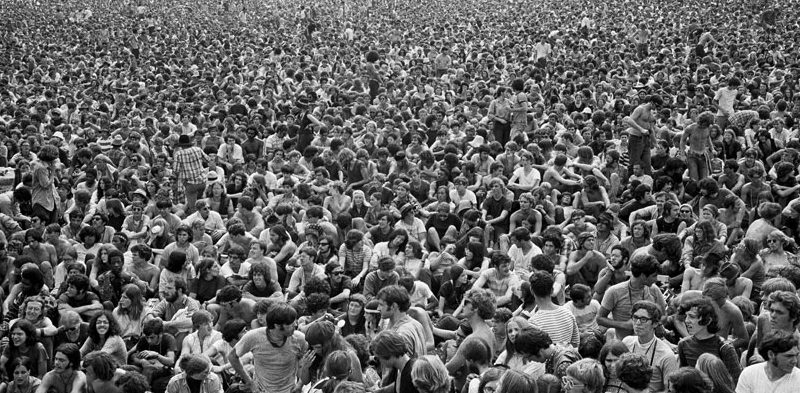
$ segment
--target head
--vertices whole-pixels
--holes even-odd
[[[531,376],[516,370],[507,370],[500,379],[495,392],[500,393],[525,392],[536,393],[538,390],[538,386],[536,380]]]
[[[89,329],[89,335],[93,340],[95,342],[103,342],[103,340],[109,337],[114,336],[119,334],[119,327],[116,321],[116,319],[110,311],[104,311],[101,313],[97,314],[90,320]]]
[[[718,318],[713,304],[711,300],[707,298],[696,298],[681,305],[681,312],[685,317],[685,325],[690,335],[694,335],[706,331],[713,334],[718,331]]]
[[[113,378],[115,374],[115,370],[120,366],[109,353],[101,351],[95,351],[86,355],[83,359],[83,366],[87,378],[87,382],[91,383],[96,380],[107,382],[110,382]]]
[[[603,367],[606,378],[616,378],[616,363],[620,356],[630,351],[627,346],[620,341],[615,341],[604,344],[599,353],[598,360]]]
[[[630,387],[637,390],[644,390],[649,386],[651,377],[653,372],[652,368],[643,355],[631,353],[626,353],[621,355],[616,365],[617,376],[621,382]]]
[[[410,307],[410,299],[408,291],[400,285],[392,285],[382,288],[376,296],[381,314],[382,319],[387,319],[392,317],[399,313],[406,313]]]
[[[444,364],[438,356],[427,355],[419,358],[414,362],[411,372],[412,383],[419,393],[447,393],[451,387],[450,382],[450,377]]]
[[[54,370],[58,372],[63,372],[67,370],[75,370],[79,368],[81,363],[81,358],[80,349],[76,344],[70,343],[66,343],[58,346],[54,352]]]
[[[631,276],[636,279],[641,281],[646,286],[651,285],[657,281],[657,276],[660,271],[660,265],[656,257],[648,254],[638,255],[630,261],[631,272]]]
[[[650,339],[655,334],[655,330],[660,323],[662,314],[660,310],[655,303],[647,300],[641,300],[643,301],[638,301],[632,306],[631,317],[633,324],[635,334],[640,337]]]
[[[601,393],[605,383],[605,378],[602,366],[597,360],[588,358],[582,359],[567,367],[566,374],[562,379],[562,391],[566,393]]]

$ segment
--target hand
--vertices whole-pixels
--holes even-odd
[[[299,361],[299,367],[302,368],[306,368],[306,369],[310,367],[316,357],[316,353],[312,350],[308,350]]]
[[[361,276],[355,276],[351,281],[352,285],[354,286],[358,286],[361,280]]]

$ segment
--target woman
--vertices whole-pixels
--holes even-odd
[[[366,200],[364,192],[360,190],[354,190],[352,198],[352,204],[349,212],[352,218],[364,218],[367,214],[371,206]]]
[[[295,254],[297,247],[285,227],[281,225],[277,225],[269,229],[269,237],[270,243],[269,250],[267,255],[275,261],[278,274],[277,278],[280,285],[286,281],[286,265],[290,258]]]
[[[404,252],[409,239],[407,231],[404,229],[394,229],[389,236],[389,240],[385,242],[380,242],[375,245],[372,250],[372,256],[370,262],[370,269],[372,270],[377,269],[377,263],[380,258],[384,256],[388,256],[395,260],[397,265],[401,265],[405,258]]]
[[[218,291],[227,285],[227,281],[219,273],[221,269],[215,258],[210,258],[204,257],[199,263],[197,267],[197,277],[191,281],[190,288],[190,297],[196,299],[200,304],[204,304],[215,298]]]
[[[159,277],[159,293],[162,297],[165,295],[164,288],[174,283],[177,278],[181,278],[186,282],[190,282],[195,276],[195,271],[193,265],[190,264],[185,253],[177,250],[171,253],[162,270]]]
[[[360,294],[354,294],[350,296],[346,313],[340,317],[338,324],[339,331],[342,337],[346,337],[353,334],[366,334],[366,321],[365,312],[366,298]]]
[[[510,119],[511,121],[511,101],[509,100],[510,92],[508,88],[504,87],[498,87],[494,98],[490,103],[488,110],[488,119],[493,122],[493,132],[494,140],[499,142],[503,146],[509,141],[511,128]]]
[[[35,365],[31,358],[24,356],[20,356],[11,361],[11,369],[13,370],[13,374],[9,376],[9,382],[0,385],[0,393],[35,393],[41,383],[40,379],[30,374],[34,369]]]
[[[325,320],[315,322],[308,326],[305,333],[308,346],[311,351],[300,361],[299,370],[299,375],[303,385],[317,381],[322,377],[323,365],[326,358],[335,351],[346,351],[352,366],[348,375],[348,380],[359,382],[363,382],[363,376],[360,367],[354,367],[360,363],[356,353],[344,339],[340,334],[336,332],[336,328],[332,322]]]
[[[562,254],[564,241],[560,234],[555,235],[550,235],[544,236],[543,247],[542,249],[543,255],[547,256],[554,262],[554,266],[556,270],[563,272],[565,271],[568,260],[567,256]]]
[[[231,201],[232,205],[234,206],[238,205],[238,199],[242,196],[242,192],[245,190],[247,183],[247,175],[242,172],[237,172],[233,174],[230,182],[226,185],[226,192]],[[280,173],[280,168],[279,170],[274,173]]]
[[[242,294],[243,298],[247,298],[256,301],[269,298],[282,297],[283,294],[280,286],[277,281],[272,279],[269,266],[264,262],[256,262],[251,265],[248,275],[249,281],[242,287]]]
[[[231,199],[227,196],[225,188],[221,182],[217,181],[208,186],[205,191],[205,200],[211,211],[219,213],[222,218],[226,219],[234,214],[234,208]]]
[[[707,279],[718,276],[722,261],[723,255],[715,253],[711,253],[701,257],[700,256],[696,257],[691,266],[687,266],[683,276],[683,280],[681,288],[681,294],[691,290],[702,290],[703,284]],[[694,267],[696,263],[698,267]]]
[[[608,393],[623,393],[626,391],[622,388],[622,384],[617,375],[615,367],[616,362],[622,354],[630,352],[627,346],[619,341],[607,343],[601,348],[598,359],[603,368],[603,372],[606,379],[606,383],[603,390]]]
[[[567,367],[566,374],[562,379],[562,393],[601,393],[605,385],[605,378],[602,365],[595,359],[586,358],[578,361]]]
[[[352,205],[352,201],[350,197],[344,194],[345,186],[342,182],[334,182],[329,189],[330,195],[326,197],[323,202],[323,208],[329,210],[334,221],[341,213],[349,211]]]
[[[120,366],[127,364],[127,350],[126,345],[123,339],[119,334],[119,327],[112,313],[108,311],[104,311],[92,317],[89,327],[89,336],[81,348],[80,351],[82,357],[93,351],[102,351],[110,354]]]
[[[679,236],[683,238],[692,232],[699,224],[699,222],[709,222],[714,229],[715,237],[718,240],[723,244],[725,244],[727,239],[727,227],[721,222],[717,220],[719,214],[717,206],[710,204],[706,204],[701,211],[700,221],[691,226],[686,227],[684,231]]]
[[[489,258],[485,257],[485,248],[482,243],[471,242],[466,245],[464,250],[465,256],[457,262],[457,265],[462,267],[467,275],[474,278],[480,276],[481,272],[489,268]]]
[[[767,243],[767,247],[761,251],[759,255],[763,261],[765,270],[769,271],[770,268],[778,266],[784,266],[797,261],[797,256],[785,250],[786,247],[794,242],[781,231],[776,229],[768,234],[766,242]]]
[[[126,218],[125,210],[123,205],[121,201],[117,198],[108,199],[105,203],[105,210],[108,214],[108,224],[116,231],[120,231],[124,222]]]
[[[98,286],[97,277],[109,270],[108,258],[109,252],[115,247],[110,244],[101,244],[95,258],[91,262],[87,261],[89,272],[89,276],[92,286]]]
[[[354,288],[358,288],[361,282],[368,272],[371,260],[372,250],[364,244],[364,238],[363,233],[354,229],[348,232],[345,242],[340,246],[339,253],[339,264],[344,267],[345,275],[352,278],[352,284]]]
[[[48,354],[52,354],[53,344],[53,338],[58,332],[58,328],[52,322],[50,318],[46,316],[50,311],[46,304],[45,298],[38,296],[30,296],[22,304],[19,309],[21,313],[21,318],[30,322],[34,327],[40,342],[44,345]],[[17,319],[8,322],[13,325]]]
[[[0,371],[4,372],[7,378],[12,378],[14,370],[12,366],[16,358],[24,356],[29,357],[34,365],[33,376],[41,379],[47,371],[49,358],[43,343],[37,342],[35,326],[25,319],[19,319],[10,326],[8,343],[4,348],[0,357]]]
[[[80,242],[74,245],[74,247],[78,255],[77,262],[82,263],[86,263],[86,259],[87,255],[98,255],[100,249],[102,244],[97,242],[98,237],[97,232],[93,227],[85,226],[78,231],[78,239]]]
[[[436,314],[440,317],[446,314],[452,314],[460,305],[466,292],[470,289],[470,283],[469,276],[464,268],[459,265],[454,265],[449,268],[449,280],[442,283],[439,289],[439,303]]]
[[[518,334],[523,328],[531,326],[527,319],[523,317],[517,316],[511,318],[506,324],[506,329],[507,337],[505,349],[498,357],[494,364],[497,365],[507,366],[509,369],[523,372],[528,375],[540,375],[544,373],[544,368],[541,363],[528,362],[524,356],[516,352],[515,341]]]
[[[161,256],[161,261],[168,261],[171,254],[176,251],[181,251],[187,256],[187,260],[193,265],[196,265],[200,258],[199,251],[192,243],[193,239],[193,234],[191,228],[183,223],[175,229],[175,241],[166,246]]]
[[[426,355],[418,359],[413,364],[411,372],[411,377],[413,385],[419,393],[450,393],[453,388],[448,371],[441,359],[437,356],[431,355]]]
[[[537,383],[535,379],[529,375],[515,370],[509,370],[504,373],[499,382],[495,391],[495,393],[510,393],[533,392],[537,392]],[[566,389],[565,388],[564,393],[574,393]]]
[[[716,232],[711,222],[707,221],[701,221],[693,227],[691,233],[687,227],[687,232],[693,234],[686,238],[682,252],[681,259],[682,266],[692,266],[698,257],[705,257],[712,253],[722,255],[726,254],[726,250],[723,243],[717,240]]]
[[[413,240],[409,240],[406,245],[403,255],[404,257],[400,263],[396,267],[399,273],[410,275],[416,279],[419,279],[420,272],[425,269],[426,261],[423,260],[424,255],[424,251],[421,244],[418,242]]]
[[[324,378],[314,384],[309,391],[309,393],[333,393],[338,385],[344,381],[348,380],[351,369],[356,366],[352,363],[347,351],[337,350],[329,354],[324,361]]]
[[[682,367],[677,370],[668,376],[668,381],[670,388],[670,392],[679,393],[712,393],[714,389],[714,385],[707,375],[698,369],[693,367]]]
[[[187,392],[210,393],[218,393],[223,390],[222,383],[219,377],[215,373],[211,373],[211,363],[205,356],[198,354],[190,354],[188,355],[183,355],[179,361],[178,365],[183,372],[172,377],[169,381],[166,388],[166,393],[183,393]]]
[[[142,294],[140,287],[134,284],[128,284],[123,289],[118,306],[113,311],[113,315],[120,330],[119,334],[125,342],[128,350],[137,344],[142,333],[142,329],[144,318],[147,313],[145,307],[145,300]]]
[[[751,300],[758,301],[760,294],[762,285],[766,279],[766,269],[759,253],[761,249],[761,245],[757,240],[745,238],[738,244],[734,247],[733,251],[732,262],[737,264],[740,268],[742,272],[741,277],[750,279],[753,285],[750,298]]]
[[[736,386],[724,363],[715,355],[708,353],[703,353],[697,360],[696,368],[706,374],[712,382],[714,386],[713,393],[734,393]]]

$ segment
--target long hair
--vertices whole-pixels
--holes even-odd
[[[32,323],[25,319],[18,319],[9,329],[9,335],[17,328],[23,331],[26,335],[26,339],[24,344],[26,347],[30,347],[36,344],[37,341],[36,336],[36,332],[35,328]],[[9,342],[9,346],[13,348],[14,347],[12,342]]]
[[[431,393],[447,393],[451,387],[451,381],[446,367],[438,356],[427,355],[417,359],[413,364],[411,374],[413,384],[419,390]]]
[[[126,310],[118,306],[116,309],[119,314],[128,316],[132,320],[139,320],[140,317],[144,309],[145,301],[140,288],[134,284],[129,284],[123,287],[123,292],[130,300],[131,304]]]
[[[89,327],[89,338],[92,339],[93,344],[98,345],[106,339],[115,335],[119,335],[119,326],[116,320],[113,316],[111,312],[107,311],[103,311],[102,313],[98,313],[91,319]],[[100,337],[100,335],[97,330],[96,326],[98,318],[105,316],[108,322],[109,326],[108,330],[104,337]]]
[[[515,370],[508,370],[501,378],[497,390],[504,392],[536,392],[538,387],[536,382],[531,376]]]
[[[510,324],[514,323],[518,326],[520,331],[527,327],[531,326],[527,319],[519,316],[510,319],[506,324],[506,333]],[[506,339],[506,352],[505,365],[507,365],[516,352],[515,344],[510,341],[512,340]]]
[[[704,353],[697,359],[696,368],[707,375],[714,385],[714,393],[734,393],[735,389],[735,385],[731,376],[725,365],[720,358],[710,353]]]
[[[626,345],[619,341],[616,341],[611,343],[606,343],[601,349],[599,354],[598,359],[603,368],[604,374],[607,379],[611,377],[610,372],[605,365],[605,361],[609,355],[619,356],[630,351]]]

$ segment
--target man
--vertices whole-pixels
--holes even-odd
[[[710,112],[706,112],[712,116],[712,120],[723,130],[730,124],[730,118],[734,113],[734,107],[739,93],[738,88],[742,82],[736,77],[732,77],[728,82],[726,86],[720,88],[716,93],[714,99],[714,105],[718,109],[715,120],[713,116]]]
[[[731,344],[725,342],[718,334],[718,316],[711,299],[701,297],[685,302],[681,307],[681,313],[685,318],[685,325],[689,336],[682,339],[678,345],[678,357],[680,367],[695,367],[701,354],[708,353],[715,355],[722,360],[731,376],[736,381],[741,371],[736,350]]]
[[[65,254],[70,250],[74,250],[73,246],[66,240],[60,237],[62,228],[59,224],[54,223],[48,225],[45,229],[44,239],[47,244],[52,245],[55,249],[57,261],[62,261]]]
[[[136,244],[131,248],[132,258],[131,264],[125,266],[125,269],[139,278],[145,285],[145,292],[148,297],[155,296],[156,292],[157,294],[160,275],[161,270],[150,262],[153,255],[151,248],[145,244]]]
[[[102,274],[97,278],[98,284],[98,290],[101,301],[106,302],[114,307],[118,303],[123,290],[124,286],[128,284],[136,284],[144,291],[148,287],[146,283],[133,274],[123,271],[124,261],[124,255],[118,250],[114,249],[109,251],[108,259],[110,270]]]
[[[58,196],[55,185],[55,180],[56,172],[55,163],[59,156],[58,147],[51,145],[43,145],[37,155],[37,159],[33,161],[31,167],[33,175],[32,198],[32,215],[41,217],[45,219],[45,224],[48,224],[57,222],[57,213],[56,204]]]
[[[49,287],[54,286],[53,268],[57,265],[58,260],[56,250],[54,246],[48,243],[44,243],[43,232],[42,228],[30,228],[25,233],[25,241],[27,245],[23,249],[21,255],[32,257],[34,261],[37,261],[40,269],[44,276],[45,284]],[[34,222],[38,217],[33,217]]]
[[[800,353],[798,346],[798,340],[792,335],[781,332],[772,332],[765,337],[758,349],[760,354],[767,361],[749,366],[743,370],[739,378],[735,393],[792,393],[797,391],[800,384],[800,371],[797,367],[797,358]]]
[[[652,369],[652,373],[648,383],[650,392],[666,392],[668,388],[668,378],[670,374],[678,369],[678,364],[670,345],[655,336],[655,330],[661,322],[662,311],[655,302],[646,300],[636,301],[631,310],[631,319],[634,335],[623,338],[622,341],[632,353],[642,356],[645,360],[648,367]]]
[[[566,271],[569,284],[579,283],[594,287],[598,280],[600,271],[606,266],[605,256],[595,249],[596,237],[594,233],[589,231],[580,233],[577,237],[576,243],[577,249],[570,254],[569,262]]]
[[[628,149],[630,154],[629,171],[633,174],[633,166],[640,163],[646,174],[650,175],[652,171],[650,152],[651,148],[655,143],[657,113],[663,105],[663,99],[658,94],[654,94],[649,97],[647,102],[636,107],[631,115],[623,119],[623,123],[628,126],[627,131],[629,135]]]
[[[169,380],[173,374],[173,368],[175,364],[175,357],[179,347],[174,337],[170,334],[164,331],[165,327],[163,322],[158,319],[153,319],[145,322],[142,329],[142,335],[136,345],[131,351],[131,364],[140,367],[150,382],[152,392],[163,392]]]
[[[649,383],[654,373],[653,368],[649,365],[647,360],[644,356],[633,353],[623,353],[619,358],[615,365],[617,377],[621,383],[621,387],[627,393],[653,393],[658,392],[649,387]]]
[[[93,316],[102,311],[103,307],[99,300],[99,297],[93,292],[89,291],[90,282],[88,277],[83,274],[69,276],[67,279],[67,292],[61,295],[58,300],[59,304],[59,312],[72,311],[79,313],[84,320],[90,320]]]
[[[237,287],[231,285],[227,285],[218,292],[215,302],[208,305],[208,311],[218,315],[216,329],[221,331],[227,321],[235,319],[241,319],[250,324],[256,316],[255,309],[256,301],[242,297],[242,291]]]
[[[307,357],[308,345],[301,332],[296,331],[297,321],[297,313],[293,307],[285,303],[277,303],[266,313],[266,320],[267,326],[249,331],[238,342],[228,356],[228,361],[250,391],[259,392],[284,393],[290,393],[300,389],[298,374],[300,361],[312,361]],[[247,353],[252,353],[255,368],[254,381],[243,367],[240,359]]]
[[[472,289],[464,297],[461,315],[471,328],[471,333],[467,336],[459,347],[454,356],[446,365],[448,372],[452,375],[457,375],[463,378],[468,374],[466,357],[464,351],[465,345],[471,341],[478,340],[484,343],[488,346],[490,354],[494,354],[495,342],[494,334],[491,327],[485,321],[492,318],[496,309],[494,296],[490,291],[483,289]],[[463,380],[460,381],[463,385]]]
[[[714,121],[714,117],[710,112],[706,111],[698,116],[697,122],[688,126],[682,134],[678,153],[678,157],[685,159],[688,167],[690,178],[696,181],[699,181],[709,176],[710,172],[710,159],[716,153],[710,135],[710,128]],[[689,145],[689,150],[686,154],[686,145],[688,139]]]
[[[492,254],[490,264],[491,268],[481,271],[478,277],[472,285],[473,289],[483,288],[485,286],[492,291],[495,296],[498,306],[507,304],[512,301],[513,288],[519,284],[519,279],[517,275],[511,273],[510,269],[511,261],[508,255],[497,252]]]
[[[83,321],[80,315],[76,312],[68,310],[61,312],[59,324],[58,332],[53,338],[53,343],[55,348],[64,343],[71,343],[82,346],[88,336],[89,323]]]
[[[601,307],[596,320],[600,326],[615,329],[616,338],[621,339],[634,333],[633,329],[634,325],[631,319],[633,304],[641,300],[648,300],[656,304],[662,312],[666,307],[666,302],[660,289],[655,285],[660,268],[657,258],[651,255],[637,255],[631,258],[630,264],[631,278],[627,281],[621,282],[610,287],[605,293],[601,302]]]
[[[81,393],[85,392],[87,382],[85,374],[80,370],[81,366],[81,359],[80,348],[75,344],[62,344],[55,350],[53,366],[52,370],[46,373],[35,393],[46,393],[52,391],[67,393]]]
[[[399,275],[395,270],[396,264],[393,258],[389,256],[382,256],[378,262],[378,270],[368,273],[364,281],[363,295],[367,298],[368,301],[373,299],[382,289],[389,286],[398,284]]]
[[[391,285],[380,290],[377,295],[378,305],[382,320],[388,320],[388,325],[385,330],[389,330],[399,333],[403,338],[407,345],[409,353],[412,357],[419,357],[426,354],[426,343],[424,329],[420,322],[412,318],[407,314],[410,307],[410,297],[406,289],[398,285]]]
[[[199,303],[195,300],[187,296],[188,291],[186,282],[181,278],[176,278],[173,283],[164,284],[164,298],[154,306],[146,318],[147,319],[153,318],[161,320],[164,328],[177,339],[181,341],[183,337],[191,331],[192,325],[191,318],[195,311],[200,309]]]
[[[315,263],[317,251],[310,247],[304,247],[300,252],[298,257],[301,268],[293,271],[287,289],[287,298],[293,301],[297,301],[301,299],[304,294],[303,289],[308,281],[314,277],[324,280],[326,279],[324,267]]]
[[[534,296],[537,310],[530,318],[529,321],[532,325],[538,327],[547,333],[550,338],[556,343],[560,345],[571,345],[575,348],[578,348],[580,341],[580,332],[574,315],[568,309],[553,303],[552,298],[554,283],[554,278],[552,274],[541,270],[535,270],[530,277],[531,292]]]
[[[83,360],[83,369],[85,370],[87,385],[91,387],[91,392],[100,392],[117,393],[122,391],[115,385],[113,380],[115,376],[115,371],[118,367],[115,360],[108,353],[100,351],[88,353]]]
[[[519,331],[514,344],[516,352],[520,354],[526,362],[536,362],[545,364],[544,373],[555,375],[560,381],[566,374],[566,369],[573,363],[582,358],[577,350],[571,347],[564,347],[554,344],[547,333],[540,329],[535,327],[526,327]]]
[[[381,393],[402,392],[418,392],[411,382],[411,371],[416,358],[410,355],[404,339],[399,333],[392,331],[382,331],[373,339],[369,346],[370,351],[379,361],[381,365],[389,375],[385,376],[383,380],[388,382],[377,391]]]
[[[237,212],[232,217],[240,219],[245,227],[246,231],[255,237],[258,237],[265,228],[264,220],[259,212],[254,211],[255,204],[252,198],[248,196],[239,197]]]
[[[448,235],[455,238],[462,223],[461,219],[450,211],[450,204],[446,202],[442,202],[437,205],[435,214],[431,215],[426,223],[427,235],[427,244],[431,246],[433,250],[441,250],[441,239]]]
[[[18,222],[22,223],[30,221],[30,217],[21,213],[21,208],[29,211],[32,197],[30,188],[23,186],[1,194],[0,195],[0,212],[12,218]]]
[[[534,256],[542,254],[542,250],[531,241],[531,235],[529,229],[524,227],[520,227],[515,229],[509,238],[512,244],[508,250],[508,255],[511,260],[512,265],[512,269],[517,276],[523,281],[528,280],[533,270],[531,265],[531,261]]]
[[[198,195],[204,191],[205,187],[205,171],[203,164],[210,160],[200,147],[194,146],[190,135],[180,135],[177,146],[177,150],[174,154],[174,163],[173,170],[182,184],[185,190],[186,200],[186,213],[189,214],[193,212]]]
[[[726,339],[732,334],[735,338],[732,344],[738,350],[742,350],[746,348],[749,342],[749,334],[744,324],[743,316],[740,309],[733,302],[728,299],[727,285],[724,278],[719,277],[715,277],[706,280],[703,285],[702,295],[712,300],[718,317],[717,325],[720,338]]]
[[[183,221],[184,224],[192,226],[195,221],[199,220],[203,222],[205,232],[212,237],[212,240],[217,241],[223,236],[226,230],[224,221],[219,213],[211,210],[207,203],[203,198],[195,202],[195,212],[187,216]]]

